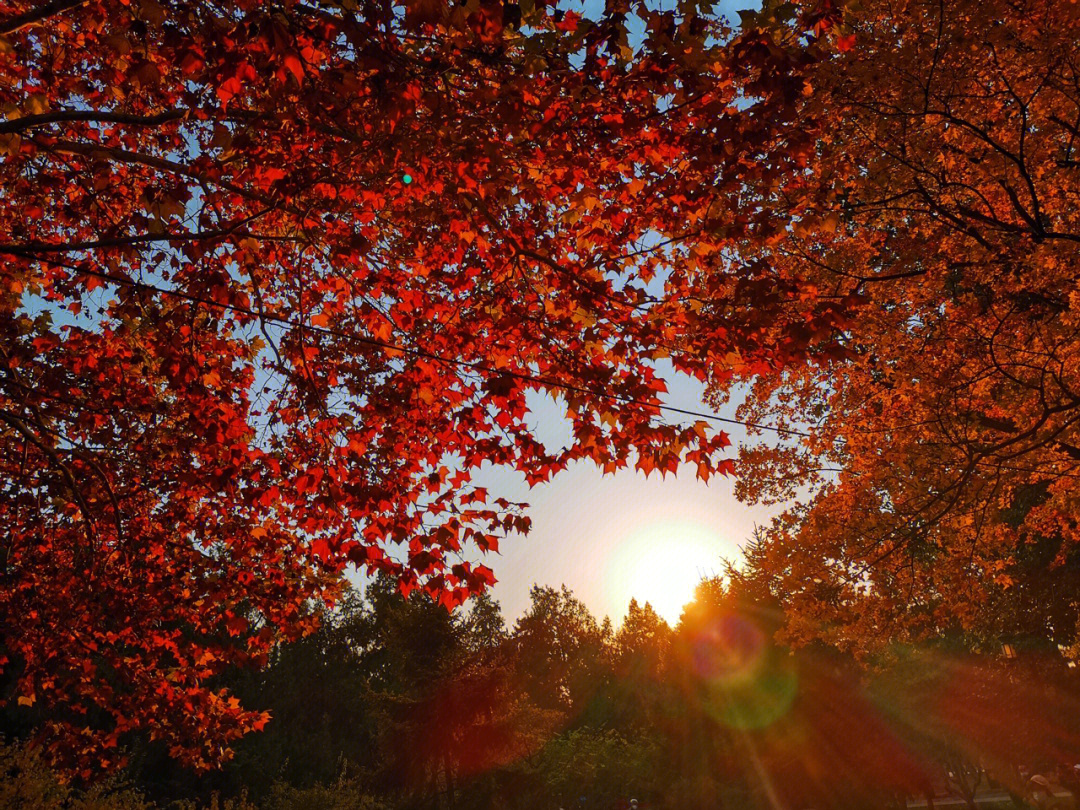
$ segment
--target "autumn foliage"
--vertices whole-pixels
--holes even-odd
[[[789,607],[793,638],[826,638],[864,654],[891,640],[917,640],[964,632],[988,642],[1027,637],[1066,647],[1076,644],[1080,378],[1076,275],[1080,230],[1077,188],[1080,100],[1076,47],[1080,18],[1075,4],[1054,2],[913,2],[862,3],[844,18],[857,37],[854,47],[809,68],[799,114],[816,130],[816,151],[805,172],[754,190],[755,204],[772,209],[785,226],[773,238],[741,241],[738,262],[783,284],[800,283],[851,302],[850,319],[810,364],[756,373],[741,414],[752,421],[786,425],[807,434],[760,446],[743,457],[742,495],[775,501],[812,489],[759,540],[749,566]],[[798,34],[768,3],[757,22],[781,38]],[[732,271],[728,287],[744,282]]]
[[[710,237],[717,184],[735,185],[761,152],[786,143],[761,119],[739,115],[737,72],[718,49],[727,34],[715,18],[634,7],[647,30],[635,53],[627,44],[627,8],[611,7],[598,22],[536,4],[415,2],[400,13],[376,3],[55,2],[7,4],[0,13],[2,238],[0,417],[2,421],[3,655],[19,703],[43,712],[44,736],[65,758],[115,765],[123,735],[142,730],[169,743],[173,755],[201,768],[228,756],[230,740],[265,723],[212,681],[227,664],[262,663],[275,643],[310,631],[316,604],[334,601],[346,565],[395,576],[404,592],[422,586],[450,607],[494,581],[477,557],[530,524],[520,508],[469,484],[481,464],[510,465],[540,483],[575,459],[668,472],[687,462],[702,478],[730,470],[725,435],[704,424],[665,424],[655,407],[664,388],[651,363],[676,351],[695,312],[694,284],[724,240]],[[545,391],[561,399],[574,428],[570,447],[548,449],[529,430],[527,394]],[[678,364],[697,376],[760,328],[757,318],[705,334]],[[765,106],[788,109],[791,83],[765,65],[790,56],[759,49],[755,90]],[[659,298],[646,288],[658,276],[670,278]]]
[[[495,581],[481,557],[530,525],[525,511],[471,483],[483,464],[508,465],[538,484],[580,458],[614,469],[731,473],[727,435],[706,424],[664,421],[656,360],[710,382],[717,401],[750,387],[741,415],[781,436],[747,452],[739,487],[747,498],[780,499],[813,489],[752,548],[745,580],[786,601],[790,638],[824,637],[856,650],[958,630],[1076,642],[1078,397],[1076,328],[1078,90],[1076,5],[1043,0],[766,3],[733,32],[705,6],[655,11],[642,2],[610,2],[596,20],[540,3],[229,2],[59,0],[0,4],[0,377],[1,663],[15,681],[13,699],[41,714],[42,737],[67,761],[118,765],[124,736],[137,731],[165,741],[174,757],[203,768],[229,757],[229,743],[266,723],[214,681],[231,664],[263,664],[276,644],[311,632],[348,566],[393,577],[405,593],[420,587],[451,608]],[[574,439],[567,448],[545,447],[529,426],[530,397],[548,393],[564,404]]]

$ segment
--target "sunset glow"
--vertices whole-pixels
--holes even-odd
[[[629,534],[613,550],[607,574],[607,587],[613,601],[625,603],[632,598],[643,604],[647,602],[671,625],[677,624],[683,608],[693,597],[695,587],[702,578],[718,574],[722,569],[722,556],[731,553],[731,545],[709,528],[692,521],[657,520],[643,525]]]

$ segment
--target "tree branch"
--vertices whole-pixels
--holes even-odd
[[[34,127],[63,122],[74,121],[102,122],[124,124],[136,126],[157,126],[168,122],[185,118],[189,111],[185,109],[166,112],[151,116],[144,116],[112,112],[85,110],[66,110],[25,116],[0,122],[0,133],[20,132]]]
[[[53,0],[45,5],[20,14],[10,17],[0,22],[0,35],[15,33],[29,26],[42,23],[51,17],[85,4],[88,0]]]

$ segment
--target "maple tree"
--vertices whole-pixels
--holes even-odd
[[[729,53],[732,37],[704,7],[655,12],[642,3],[613,4],[595,21],[539,3],[414,1],[402,8],[374,2],[195,2],[56,0],[0,4],[0,186],[5,204],[0,212],[0,408],[3,544],[0,663],[16,680],[13,699],[40,713],[42,736],[60,759],[117,766],[124,735],[144,731],[190,765],[205,768],[230,756],[229,743],[268,719],[245,709],[213,678],[231,664],[262,663],[274,645],[312,630],[321,604],[334,602],[346,565],[395,577],[405,593],[422,586],[449,607],[494,581],[477,556],[530,525],[523,510],[470,484],[482,464],[509,465],[539,483],[576,459],[669,472],[689,462],[701,477],[730,472],[726,435],[703,424],[669,424],[657,412],[663,389],[652,362],[678,351],[678,368],[698,376],[737,347],[748,362],[765,363],[776,349],[756,340],[786,291],[764,299],[760,312],[716,329],[699,316],[695,287],[732,235],[719,229],[718,200],[752,174],[774,174],[803,164],[810,139],[778,128],[794,114],[806,48],[775,48],[754,31]],[[529,430],[527,395],[542,390],[560,397],[574,426],[571,446],[549,450]],[[833,323],[841,308],[826,300],[806,309],[812,318]],[[750,232],[769,216],[752,212],[725,227]],[[627,45],[630,14],[646,26],[639,46]],[[809,345],[796,332],[777,363]],[[658,276],[666,280],[658,297],[646,289]],[[752,93],[753,115],[739,106]]]
[[[800,365],[721,368],[713,388],[716,401],[729,397],[730,374],[750,387],[740,415],[792,431],[743,455],[739,488],[743,497],[773,502],[812,492],[783,514],[751,550],[748,571],[784,599],[791,639],[825,638],[863,654],[885,642],[963,632],[988,640],[1029,636],[1069,647],[1077,642],[1080,445],[1080,310],[1075,271],[1080,234],[1076,177],[1080,144],[1080,88],[1076,48],[1080,17],[1074,3],[905,0],[899,3],[864,2],[845,8],[836,52],[805,67],[806,93],[796,102],[815,143],[804,170],[766,184],[747,183],[740,204],[775,212],[775,227],[742,240],[728,258],[706,307],[718,320],[751,304],[742,291],[751,281],[803,289],[807,298],[843,299],[849,316]],[[778,42],[797,42],[803,31],[780,4],[768,3],[748,21]],[[788,299],[762,340],[780,345],[804,317],[798,302]]]

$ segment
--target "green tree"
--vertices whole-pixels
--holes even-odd
[[[648,603],[642,606],[632,598],[627,614],[614,638],[614,677],[607,697],[615,727],[626,733],[650,732],[663,727],[670,722],[673,698],[669,676],[669,658],[673,635],[672,630]]]
[[[558,590],[550,587],[534,586],[530,593],[531,603],[525,614],[517,621],[512,635],[516,664],[525,689],[539,708],[563,712],[569,718],[579,717],[609,678],[612,648],[610,631],[600,625],[580,600],[565,586]]]

